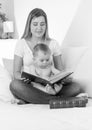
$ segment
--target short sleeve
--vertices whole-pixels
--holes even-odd
[[[56,56],[61,55],[61,48],[59,44],[56,40],[51,40],[51,41],[49,45],[50,48],[52,52],[52,55]]]
[[[24,39],[20,39],[16,44],[14,54],[18,56],[23,57],[24,50],[24,46],[25,40]]]

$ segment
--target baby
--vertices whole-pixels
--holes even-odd
[[[52,60],[51,51],[47,45],[42,43],[43,44],[38,44],[34,47],[33,52],[33,65],[31,65],[30,69],[30,73],[41,77],[47,79],[48,79],[52,76],[60,72],[59,70],[55,69],[55,67],[53,65]],[[52,86],[51,87],[48,83],[45,87],[42,88],[45,88],[45,92],[49,93],[50,94],[54,95],[59,92],[62,88],[62,84],[61,83],[59,84],[55,84]],[[39,90],[39,87],[38,88]]]

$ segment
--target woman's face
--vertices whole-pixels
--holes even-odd
[[[46,29],[46,25],[45,18],[42,16],[38,16],[40,17],[34,17],[31,22],[31,30],[32,36],[39,38],[42,38],[44,34]]]

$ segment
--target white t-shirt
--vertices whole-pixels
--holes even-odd
[[[25,72],[28,72],[29,68],[33,62],[33,56],[32,51],[29,47],[25,39],[20,39],[17,43],[16,45],[14,54],[23,58],[23,67]],[[51,49],[52,55],[52,56],[56,56],[61,55],[61,50],[59,45],[57,41],[55,40],[51,40],[49,44],[49,48]]]

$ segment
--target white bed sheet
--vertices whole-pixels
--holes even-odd
[[[25,105],[14,105],[7,103],[0,102],[0,129],[3,130],[91,130],[92,126],[92,101],[91,101],[92,99],[90,99],[89,104],[88,102],[87,107],[81,108],[74,108],[56,109],[49,109],[49,105],[35,105],[31,104]]]

